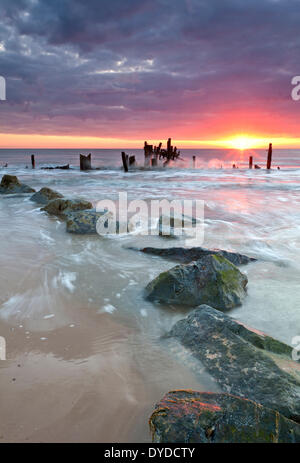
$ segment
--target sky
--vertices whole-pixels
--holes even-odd
[[[0,0],[0,75],[6,79],[6,101],[0,101],[0,148],[90,148],[142,147],[144,140],[149,142],[164,141],[170,136],[179,147],[258,146],[265,146],[269,141],[279,147],[300,147],[300,131],[299,126],[300,102],[291,99],[292,77],[300,74],[300,0],[31,0]]]

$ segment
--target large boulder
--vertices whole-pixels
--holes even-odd
[[[14,194],[31,193],[35,192],[35,190],[27,185],[20,182],[16,176],[8,175],[3,175],[0,186],[0,194]]]
[[[168,392],[157,405],[149,421],[153,442],[160,443],[300,443],[300,425],[284,417],[275,411],[264,407],[253,401],[227,394],[211,393],[186,390]]]
[[[66,219],[70,213],[81,210],[92,209],[92,203],[84,200],[78,199],[65,199],[56,199],[52,200],[45,206],[41,210],[46,212],[52,215],[55,215],[61,218]]]
[[[170,337],[178,340],[192,355],[196,362],[192,366],[196,373],[205,366],[207,371],[215,380],[223,392],[251,399],[265,406],[276,410],[288,418],[300,422],[300,364],[292,360],[292,348],[264,334],[248,328],[226,315],[206,305],[203,305],[190,313],[187,318],[177,322],[169,333]]]
[[[63,198],[63,195],[56,191],[46,187],[44,187],[41,189],[32,196],[31,196],[30,200],[36,202],[40,204],[44,204],[44,205],[48,204],[50,200],[56,199]]]
[[[147,285],[145,292],[146,298],[150,300],[155,301],[194,307],[201,304],[208,304],[220,310],[228,310],[241,304],[246,293],[247,277],[235,266],[222,256],[216,255],[207,255],[201,259],[190,264],[178,265],[167,271],[162,273]]]
[[[243,265],[248,263],[252,261],[256,261],[256,259],[247,256],[239,253],[216,249],[212,250],[200,247],[186,248],[181,247],[163,248],[159,248],[148,247],[141,249],[141,252],[153,255],[162,257],[168,260],[180,263],[189,263],[193,261],[198,260],[207,255],[213,254],[218,255],[224,257],[228,260],[235,265]]]

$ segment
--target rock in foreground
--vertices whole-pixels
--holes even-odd
[[[159,248],[148,247],[141,249],[141,252],[154,255],[159,256],[168,260],[180,263],[189,263],[193,261],[198,260],[202,258],[207,255],[218,255],[224,257],[228,260],[235,265],[243,265],[256,260],[255,258],[251,258],[245,255],[234,252],[227,251],[218,249],[212,250],[200,247],[186,248],[181,247],[163,248]]]
[[[87,201],[79,199],[53,199],[44,207],[41,210],[53,215],[66,219],[70,213],[80,210],[92,209],[92,204]]]
[[[183,390],[169,392],[157,405],[149,421],[153,442],[160,443],[280,443],[300,443],[300,426],[296,423],[287,419],[273,410],[264,407],[250,400],[244,399],[227,394],[212,393]]]
[[[106,213],[105,211],[101,212],[98,212],[94,210],[84,210],[82,211],[78,211],[71,214],[68,217],[66,225],[66,231],[70,233],[79,234],[97,234],[97,230],[96,227],[98,219]]]
[[[207,304],[221,310],[228,310],[241,304],[246,293],[247,277],[239,271],[240,270],[222,256],[212,255],[208,255],[199,260],[185,265],[178,265],[167,271],[162,273],[146,286],[146,297],[150,300],[193,307],[202,304]]]
[[[204,305],[195,310],[186,318],[176,323],[170,332],[170,336],[176,338],[191,352],[195,359],[195,370],[200,370],[204,365],[209,373],[219,385],[222,391],[242,397],[246,397],[265,406],[278,411],[288,418],[300,422],[300,364],[293,361],[291,356],[292,348],[268,336],[250,329],[226,315],[210,307]],[[201,365],[196,361],[200,359]]]
[[[16,194],[29,193],[33,193],[36,191],[35,190],[27,185],[20,182],[16,176],[8,175],[3,175],[0,186],[0,194]]]
[[[37,203],[46,205],[47,204],[52,200],[56,199],[63,198],[63,195],[56,191],[46,187],[43,187],[43,188],[34,194],[30,199],[32,201],[37,202]]]

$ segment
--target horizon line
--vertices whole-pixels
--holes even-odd
[[[143,149],[145,140],[150,141],[154,145],[158,145],[161,140],[165,141],[168,139],[157,138],[131,139],[119,138],[60,135],[20,134],[4,133],[0,133],[0,149],[26,149],[30,150],[39,149],[82,149],[86,150],[99,149]],[[237,149],[241,150],[258,149],[267,149],[269,143],[273,143],[273,149],[300,149],[300,138],[283,136],[279,137],[265,136],[258,136],[247,134],[233,134],[233,135],[218,139],[206,139],[202,140],[196,139],[172,139],[173,146],[177,146],[177,149]]]

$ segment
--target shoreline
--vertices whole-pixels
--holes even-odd
[[[54,220],[55,221],[49,220],[49,217],[45,217],[43,213],[40,217],[40,219],[42,219],[44,225],[43,226],[43,227],[46,232],[47,227],[51,226],[50,225],[55,227],[58,226],[58,230],[61,230],[61,225],[60,221]],[[154,259],[148,259],[147,261],[145,257],[145,263],[148,262],[148,263],[153,262],[153,276],[158,273],[155,266],[158,264],[158,268],[162,265],[167,269],[171,267],[173,263],[167,262],[165,264]],[[109,318],[113,315],[114,311],[114,309],[109,308],[114,306],[111,302],[107,302],[106,306],[107,310],[113,310],[112,313],[110,314],[109,312],[105,312],[105,310],[104,311],[101,316],[103,316],[103,313],[106,313]],[[158,398],[158,393],[155,400],[153,400],[152,405],[152,409],[156,400],[157,401],[161,398],[163,394],[167,392],[168,388],[167,388],[163,391],[161,387],[160,390],[160,395]],[[190,378],[189,383],[190,384],[185,387],[191,388],[192,386],[195,390],[195,388],[193,384],[197,385],[197,380],[193,379],[193,374]],[[74,285],[74,280],[72,283],[72,279],[69,283],[65,276],[62,276],[63,280],[69,289],[73,287],[71,286]],[[41,345],[42,344],[46,342],[46,344],[49,344],[49,338],[44,341],[41,340],[41,338],[47,338],[47,337],[46,333],[42,333],[42,337],[41,335],[39,341]],[[79,245],[81,239],[81,241],[85,239],[84,237],[75,237],[74,243],[78,243],[75,245]],[[52,319],[46,319],[46,322],[51,324],[54,320],[56,320],[57,315]],[[9,374],[14,375],[13,377],[17,376],[16,377],[17,379],[16,383],[18,381],[17,374],[14,370],[13,372]],[[148,401],[148,406],[147,411],[149,417],[151,410],[149,410],[150,405]],[[178,320],[180,316],[179,314],[176,314],[176,319]],[[138,299],[138,304],[141,304],[142,299]],[[124,256],[127,255],[127,254],[124,249]],[[15,371],[19,372],[20,367],[16,367],[19,368]],[[172,385],[170,383],[170,387],[169,390],[172,389]],[[22,202],[22,197],[18,200]],[[163,239],[161,238],[157,238],[158,240],[162,240]],[[89,238],[88,240],[87,238],[87,243],[90,242]],[[65,235],[66,239],[67,239],[68,234]],[[55,332],[51,333],[55,336]],[[185,376],[187,376],[187,372],[185,372]],[[11,198],[12,201],[14,201],[14,198]],[[137,420],[139,420],[138,415],[137,416]],[[9,202],[10,200],[11,199],[7,198]],[[52,243],[52,246],[54,246],[54,243]],[[39,340],[38,339],[37,338],[35,342]],[[140,399],[142,403],[144,401]],[[54,348],[54,343],[53,345],[53,350]],[[136,393],[134,395],[136,398]],[[77,338],[80,339],[80,336]],[[48,244],[51,242],[50,240]],[[158,242],[162,243],[162,241]],[[92,310],[92,306],[91,304],[91,308]],[[70,325],[72,324],[74,323],[70,323]],[[27,370],[28,366],[26,366]],[[174,380],[177,381],[178,384],[178,380]],[[72,331],[72,328],[68,328],[71,329]],[[48,352],[51,352],[51,348],[50,351]],[[113,244],[110,245],[113,246]],[[49,283],[46,284],[49,285]],[[119,365],[118,368],[120,368]],[[54,224],[56,223],[57,225]],[[49,234],[49,229],[48,232]],[[38,298],[37,301],[38,303]],[[83,316],[83,311],[82,314]],[[74,340],[73,343],[74,345]]]

